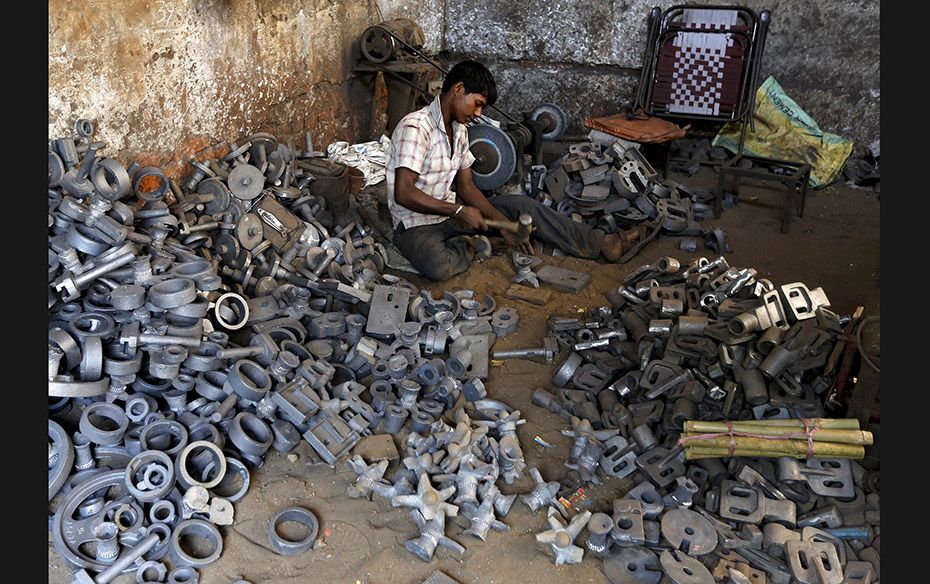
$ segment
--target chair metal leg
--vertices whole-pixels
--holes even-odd
[[[795,211],[795,198],[798,190],[797,187],[797,183],[791,182],[786,184],[786,201],[781,229],[782,233],[789,233],[792,218]]]
[[[802,176],[800,185],[799,186],[801,200],[800,201],[800,208],[799,217],[803,217],[804,212],[806,204],[806,198],[808,186],[810,171],[809,171]]]
[[[663,143],[664,151],[664,159],[662,167],[662,178],[667,180],[668,176],[669,168],[671,161],[671,141],[666,141],[668,142]]]

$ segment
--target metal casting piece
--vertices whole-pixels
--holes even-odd
[[[835,546],[831,543],[808,541],[788,541],[785,545],[786,555],[792,574],[796,579],[804,584],[842,584],[844,580],[843,572]]]
[[[528,468],[528,472],[535,482],[535,487],[531,492],[519,495],[520,498],[530,509],[534,513],[544,506],[550,504],[562,505],[556,499],[556,495],[561,487],[558,481],[544,482],[537,468]]]
[[[269,521],[269,541],[273,551],[279,555],[290,556],[301,554],[311,549],[316,540],[319,529],[319,523],[315,515],[308,510],[301,507],[288,507],[275,514]],[[302,524],[309,533],[305,536],[295,540],[281,534],[278,527],[285,522],[294,522]]]
[[[666,575],[673,584],[714,584],[715,580],[710,572],[700,561],[677,550],[665,550],[660,555],[660,563]]]
[[[655,553],[646,548],[639,546],[623,547],[618,553],[613,553],[603,561],[602,570],[611,584],[658,584],[664,575],[658,558]]]
[[[536,534],[537,545],[543,546],[544,550],[553,557],[556,565],[580,563],[585,549],[573,544],[575,539],[591,518],[592,513],[587,510],[574,516],[567,526],[560,520],[558,511],[550,506],[547,516],[549,530]]]
[[[674,547],[689,555],[697,556],[709,553],[717,546],[717,532],[709,521],[697,513],[686,509],[672,509],[663,515],[661,521],[661,531],[666,540]]]
[[[613,500],[613,512],[612,516],[613,524],[610,536],[617,545],[641,545],[645,542],[645,538],[642,503],[638,499],[630,498]]]
[[[586,287],[590,282],[591,278],[590,274],[583,273],[565,269],[550,265],[547,265],[537,271],[537,277],[541,282],[549,285],[558,290],[571,293],[576,293]]]
[[[447,548],[455,554],[460,556],[465,553],[465,548],[456,542],[445,536],[444,532],[445,526],[445,514],[439,513],[431,519],[426,519],[420,511],[413,509],[410,514],[421,531],[420,537],[405,542],[405,549],[412,553],[425,562],[431,561],[436,547],[441,546]]]

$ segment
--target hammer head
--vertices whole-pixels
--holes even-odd
[[[521,241],[528,241],[533,228],[532,219],[531,215],[522,212],[518,218],[517,227],[518,225],[517,234]]]

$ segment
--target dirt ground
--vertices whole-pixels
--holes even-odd
[[[345,493],[355,476],[344,464],[335,468],[311,462],[316,459],[309,444],[301,442],[295,462],[277,451],[269,451],[264,467],[252,474],[250,492],[235,507],[235,524],[224,529],[224,551],[220,559],[201,573],[202,584],[227,584],[241,578],[254,583],[419,584],[437,569],[461,583],[604,583],[601,561],[587,554],[581,565],[557,566],[535,545],[534,534],[546,529],[545,512],[533,514],[518,500],[504,521],[511,527],[508,532],[490,532],[485,542],[461,533],[467,525],[450,518],[446,534],[468,549],[460,559],[439,547],[431,564],[423,562],[404,550],[403,541],[419,536],[406,508],[392,508],[385,499],[350,499]],[[839,185],[809,193],[805,217],[796,219],[789,234],[779,232],[784,190],[759,183],[745,183],[737,206],[725,211],[721,219],[702,222],[705,227],[723,227],[733,250],[726,258],[732,266],[757,268],[758,275],[779,285],[799,281],[812,288],[822,286],[837,313],[848,314],[871,299],[880,287],[880,204],[878,194]],[[679,250],[679,237],[655,240],[627,265],[615,265],[567,257],[544,257],[546,263],[592,274],[591,283],[577,295],[554,291],[547,307],[503,298],[515,272],[508,256],[496,256],[447,282],[438,284],[401,274],[420,286],[430,288],[438,298],[444,290],[473,289],[476,293],[493,295],[501,306],[514,306],[520,318],[518,331],[497,341],[494,350],[539,346],[545,333],[548,314],[568,314],[605,303],[604,293],[618,285],[625,274],[666,254],[687,262],[699,256],[716,257],[713,251],[701,248],[694,254]],[[534,388],[548,386],[554,366],[525,360],[508,360],[491,370],[486,387],[490,396],[519,409],[527,422],[517,430],[528,465],[538,467],[547,481],[563,477],[570,439],[560,433],[566,426],[557,416],[529,403]],[[267,536],[268,519],[281,508],[296,505],[311,509],[320,520],[320,539],[316,549],[295,557],[282,557],[270,552]],[[613,478],[591,491],[591,510],[611,513],[611,501],[630,487]],[[712,186],[717,178],[711,169],[704,169],[694,177],[672,174],[669,178],[689,186]],[[68,571],[49,544],[49,582],[69,583]],[[529,491],[533,481],[527,476],[512,485],[499,485],[504,494]],[[532,441],[537,435],[556,448],[546,449]],[[130,574],[115,580],[118,584],[135,581]]]

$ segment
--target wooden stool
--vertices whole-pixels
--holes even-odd
[[[776,181],[782,183],[787,189],[784,214],[782,222],[781,231],[786,234],[789,230],[796,202],[796,196],[800,193],[800,205],[798,216],[803,217],[806,198],[807,186],[812,166],[808,164],[751,156],[743,154],[735,157],[718,167],[719,174],[715,207],[715,214],[718,218],[722,212],[722,205],[725,183],[728,177],[732,179],[732,190],[738,196],[740,187],[741,177],[745,176],[751,178],[767,181]],[[784,174],[777,173],[761,168],[741,168],[736,165],[743,159],[749,160],[756,164],[762,164],[785,170]]]

